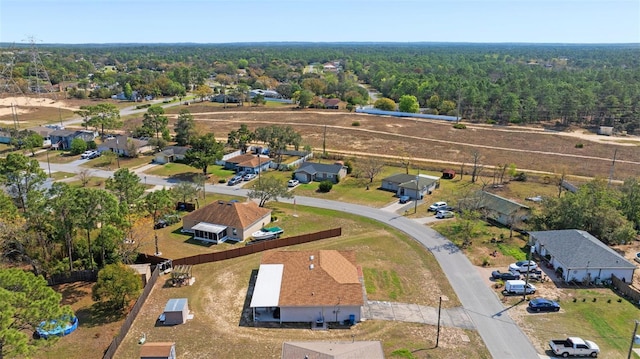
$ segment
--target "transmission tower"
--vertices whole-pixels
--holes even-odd
[[[29,38],[31,57],[31,65],[29,69],[29,90],[33,93],[37,94],[38,98],[44,94],[53,95],[54,100],[57,98],[56,93],[54,90],[48,74],[42,62],[36,45],[36,41],[34,37]]]
[[[13,74],[17,50],[14,45],[13,47],[0,50],[0,95],[7,95],[5,94],[13,95],[15,94],[24,95],[22,88],[18,85],[13,77]]]

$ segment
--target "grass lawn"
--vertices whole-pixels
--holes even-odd
[[[182,163],[173,162],[158,166],[155,167],[146,171],[147,174],[165,177],[169,177],[183,181],[193,181],[195,176],[203,172],[201,170],[196,168]],[[209,183],[218,183],[218,179],[226,179],[230,178],[234,175],[234,171],[225,169],[219,166],[208,166],[207,172],[210,174]]]
[[[50,150],[42,153],[37,153],[35,157],[38,161],[45,162],[47,161],[47,153],[48,151],[48,161],[51,163],[69,163],[76,160],[80,159],[80,155],[73,155],[68,151],[56,151]]]
[[[116,356],[125,358],[136,357],[139,352],[138,338],[144,333],[155,341],[175,340],[178,353],[188,353],[188,357],[246,358],[263,357],[279,357],[283,340],[351,340],[353,334],[357,340],[382,340],[385,353],[389,358],[394,350],[417,351],[416,357],[443,358],[490,358],[477,332],[451,328],[442,328],[439,348],[434,349],[436,327],[399,322],[369,321],[360,323],[350,330],[331,330],[327,332],[317,332],[306,329],[275,329],[257,328],[243,324],[241,313],[246,300],[247,284],[252,272],[259,267],[260,253],[225,261],[194,266],[193,271],[196,281],[193,286],[176,288],[164,285],[167,277],[161,277]],[[337,249],[357,251],[357,260],[363,269],[369,300],[390,300],[436,306],[440,295],[447,295],[451,300],[442,304],[446,306],[459,306],[458,300],[433,256],[416,242],[397,231],[376,222],[339,212],[298,206],[294,218],[292,205],[273,204],[278,220],[277,225],[285,229],[285,235],[307,232],[338,226],[343,227],[343,236],[292,247],[287,250]],[[168,298],[187,297],[195,317],[191,322],[175,327],[156,327],[155,322]],[[212,345],[202,337],[214,337],[220,345]],[[469,342],[461,341],[461,337],[469,337]]]
[[[54,180],[59,180],[76,176],[76,173],[63,172],[61,171],[59,172],[52,172],[51,176],[53,179]]]
[[[552,339],[562,339],[568,336],[578,336],[596,342],[601,350],[600,358],[625,358],[630,344],[630,335],[633,331],[635,321],[638,317],[638,308],[631,303],[625,300],[618,301],[619,297],[609,289],[603,288],[595,289],[564,289],[560,299],[561,311],[557,313],[543,314],[522,314],[522,326],[530,335],[539,351],[546,350],[548,341]],[[524,311],[524,303],[516,309]]]

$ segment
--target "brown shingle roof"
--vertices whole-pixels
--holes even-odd
[[[162,357],[169,357],[171,352],[171,348],[176,344],[172,342],[148,342],[142,345],[140,352],[140,357],[143,358],[149,357],[153,358]]]
[[[317,251],[268,251],[263,254],[262,264],[280,264],[284,265],[279,301],[280,306],[302,306],[339,305],[363,305],[363,299],[362,286],[359,279],[355,255],[355,251],[315,250]]]
[[[239,228],[246,228],[265,216],[271,213],[270,209],[259,207],[256,203],[251,201],[245,202],[233,202],[217,201],[188,214],[183,219],[192,220],[196,223],[203,222],[222,225]]]
[[[251,160],[254,158],[258,159],[253,155],[251,154],[243,154],[245,155],[240,155],[226,160],[227,163],[233,163],[238,164],[246,162]],[[256,164],[257,166],[257,162],[256,160]]]

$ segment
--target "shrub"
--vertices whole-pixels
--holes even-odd
[[[227,182],[226,178],[222,178],[218,180],[218,183],[225,183]]]
[[[575,146],[575,148],[583,148],[584,144],[583,146],[583,143],[577,143]]]
[[[456,129],[466,129],[466,125],[461,123],[457,123],[453,125],[453,128]]]
[[[95,141],[88,141],[87,144],[87,149],[90,150],[95,150],[97,149],[97,145]]]
[[[527,176],[525,172],[520,172],[515,175],[513,179],[515,181],[520,181],[524,182],[527,181]]]
[[[486,123],[489,124],[493,125],[497,123],[498,122],[492,119],[488,119],[487,118]]]
[[[354,127],[360,126],[360,122],[358,121],[354,121],[353,123],[352,121],[352,126],[356,126]]]
[[[327,193],[330,192],[333,186],[333,184],[332,182],[328,180],[323,180],[319,185],[319,191],[323,193]]]
[[[83,140],[80,138],[75,138],[71,141],[70,148],[71,152],[73,155],[77,155],[82,153],[86,151],[87,149],[87,143]]]
[[[151,106],[151,104],[142,104],[137,106],[136,105],[136,109],[142,109],[147,108]]]

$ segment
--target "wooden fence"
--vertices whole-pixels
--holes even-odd
[[[144,288],[143,292],[136,301],[133,307],[126,317],[124,322],[121,327],[119,333],[114,338],[110,345],[105,352],[102,359],[111,359],[115,354],[120,344],[124,339],[128,332],[132,324],[149,295],[159,276],[160,269],[157,265],[152,273],[151,277]]]
[[[75,271],[68,273],[63,273],[55,274],[48,276],[47,281],[49,286],[66,283],[71,283],[81,281],[86,281],[93,282],[97,281],[98,270],[82,270],[80,271]]]
[[[341,227],[328,230],[274,240],[266,240],[242,247],[220,252],[202,254],[173,260],[173,265],[194,265],[219,261],[248,255],[266,250],[288,246],[315,241],[323,239],[341,236]]]
[[[611,278],[612,280],[612,284],[615,290],[621,293],[625,298],[629,298],[636,306],[640,305],[640,292],[639,292],[633,288],[627,283],[618,278],[613,274]]]

